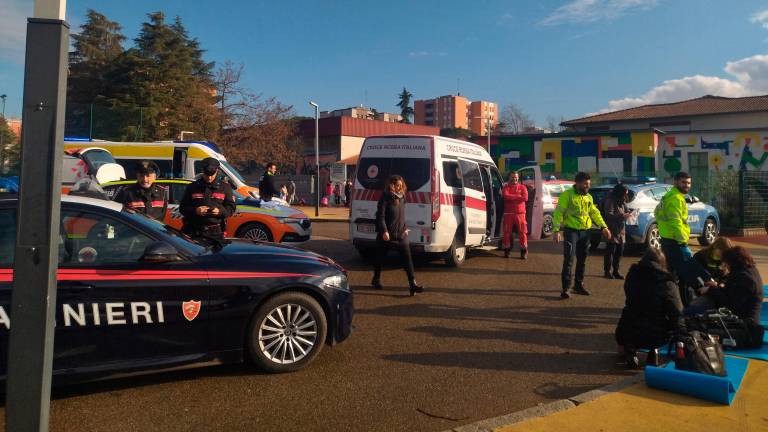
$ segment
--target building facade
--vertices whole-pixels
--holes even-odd
[[[451,128],[457,128],[468,129],[479,136],[486,136],[488,132],[488,126],[489,122],[492,130],[498,122],[498,104],[486,101],[470,101],[465,97],[458,95],[449,95],[431,99],[414,101],[414,124],[432,126],[442,129]]]
[[[378,112],[377,110],[370,108],[361,106],[359,107],[352,107],[330,111],[324,111],[320,113],[320,118],[341,117],[346,117],[371,120],[376,120],[388,122],[399,122],[402,120],[402,116],[398,114],[382,112]]]

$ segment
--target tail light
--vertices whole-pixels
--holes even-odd
[[[430,197],[432,206],[432,213],[431,220],[433,227],[439,218],[441,209],[440,200],[440,173],[438,169],[434,168],[432,172]]]

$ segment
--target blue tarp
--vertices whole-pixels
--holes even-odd
[[[722,377],[692,372],[675,370],[673,361],[662,367],[646,366],[645,371],[645,383],[650,387],[687,395],[706,400],[730,405],[738,390],[748,367],[749,360],[733,357],[725,356],[725,366],[728,376]]]

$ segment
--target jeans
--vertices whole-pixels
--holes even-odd
[[[590,230],[574,230],[566,228],[563,232],[564,238],[564,248],[562,274],[562,290],[566,291],[570,288],[571,278],[571,269],[574,255],[576,256],[575,285],[579,286],[583,285],[586,261],[589,246],[590,234]]]
[[[607,243],[605,252],[604,261],[604,273],[619,273],[619,269],[620,261],[624,251],[625,243],[615,243],[609,240]]]
[[[692,254],[687,244],[681,244],[674,240],[661,238],[661,247],[662,251],[666,257],[668,269],[668,271],[676,277],[679,277],[680,273],[684,268],[684,263],[692,258]]]
[[[703,295],[698,297],[691,301],[689,305],[684,308],[683,314],[686,316],[691,316],[705,313],[707,310],[714,309],[717,307],[716,303],[709,296]]]
[[[374,272],[373,281],[380,281],[381,271],[383,262],[386,257],[389,248],[392,247],[398,251],[401,257],[403,266],[408,278],[409,284],[412,284],[415,278],[414,270],[409,243],[407,236],[406,234],[403,239],[386,242],[379,236],[377,239],[377,251],[374,266]]]

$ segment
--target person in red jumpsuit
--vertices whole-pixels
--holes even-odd
[[[514,171],[509,174],[508,181],[502,189],[502,194],[504,202],[503,231],[503,245],[505,252],[505,257],[509,259],[512,243],[512,237],[513,233],[517,233],[521,249],[521,259],[527,259],[528,250],[527,237],[526,208],[526,203],[528,199],[528,192],[526,187],[519,182],[519,174]]]

